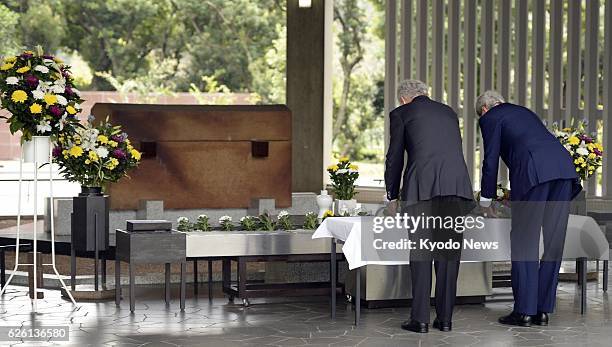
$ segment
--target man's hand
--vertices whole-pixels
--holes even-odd
[[[389,201],[385,209],[384,214],[388,216],[394,216],[397,214],[399,205],[399,201],[397,200],[391,200],[393,201]]]

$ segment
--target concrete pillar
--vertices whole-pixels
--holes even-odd
[[[333,0],[312,0],[310,7],[300,8],[298,0],[287,0],[287,79],[286,102],[292,113],[292,161],[292,188],[294,192],[317,192],[324,187],[324,166],[330,153],[331,146],[325,143],[326,139],[331,139],[331,134],[326,134],[326,122],[331,122],[331,55],[324,47],[330,47]]]

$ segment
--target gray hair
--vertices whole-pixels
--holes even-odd
[[[419,80],[408,79],[400,82],[397,88],[397,97],[400,103],[402,98],[410,100],[418,96],[423,95],[428,96],[429,87],[423,82]]]
[[[489,110],[495,106],[505,102],[503,96],[497,92],[493,90],[487,90],[481,95],[476,99],[475,106],[475,110],[478,116],[482,116],[482,110],[484,106]]]

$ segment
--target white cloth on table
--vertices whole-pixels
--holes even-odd
[[[342,252],[347,260],[350,270],[369,264],[380,265],[397,265],[408,264],[408,261],[379,261],[363,260],[361,254],[361,231],[364,218],[375,218],[368,215],[368,217],[329,217],[325,219],[313,234],[312,239],[327,238],[334,238],[344,243]],[[586,216],[570,215],[567,230],[563,258],[567,260],[585,257],[590,260],[609,260],[609,244],[604,234],[593,218]],[[499,249],[495,250],[462,249],[462,262],[505,261],[510,261],[510,234],[511,226],[510,219],[498,219],[486,218],[484,232],[480,230],[466,230],[464,234],[465,239],[472,237],[484,241],[499,241]],[[540,254],[543,250],[543,241],[540,237]]]

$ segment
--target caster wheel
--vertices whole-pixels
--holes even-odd
[[[250,303],[248,299],[244,298],[242,300],[244,308],[245,307],[249,307],[250,305]]]

